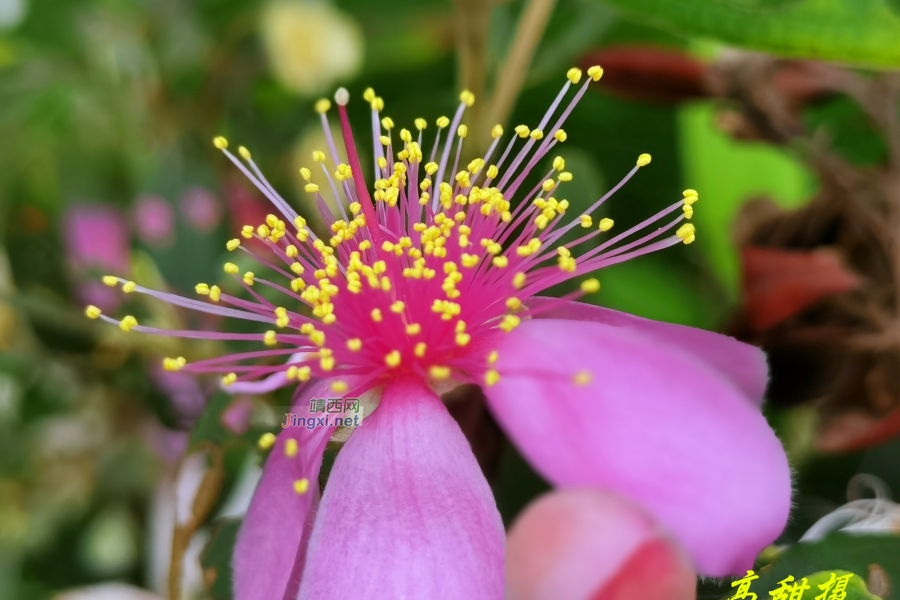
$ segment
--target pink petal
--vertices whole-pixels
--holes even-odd
[[[555,491],[533,502],[517,519],[510,531],[507,544],[506,571],[507,600],[693,600],[696,596],[696,577],[687,558],[652,519],[632,503],[612,493],[586,489]]]
[[[783,448],[759,411],[725,377],[694,356],[632,329],[601,324],[560,320],[536,319],[524,322],[500,343],[497,368],[501,376],[499,383],[485,390],[494,415],[528,460],[548,480],[559,486],[587,486],[611,489],[635,501],[670,530],[703,574],[717,576],[740,572],[751,565],[756,554],[780,535],[789,514],[791,489],[790,471]],[[573,374],[587,370],[593,378],[586,386],[574,385]]]
[[[330,475],[312,533],[299,600],[396,600],[400,598],[438,600],[501,600],[503,593],[503,527],[490,489],[463,434],[438,398],[418,381],[398,381],[387,388],[377,410],[356,430],[339,454]]]
[[[305,535],[309,533],[311,509],[319,499],[318,476],[325,447],[335,427],[317,427],[313,429],[290,427],[282,430],[271,450],[238,537],[233,560],[235,600],[280,600],[287,592],[291,598],[295,596],[305,554]],[[296,397],[293,413],[304,416],[309,414],[309,399],[332,396],[329,379],[310,382]],[[306,478],[309,483],[308,491],[301,495],[294,490],[294,482]],[[286,450],[289,439],[297,442],[297,453],[292,457],[288,456]]]
[[[768,379],[768,368],[765,355],[760,349],[727,336],[696,328],[646,319],[622,312],[580,302],[567,302],[560,304],[557,299],[534,297],[528,303],[529,308],[538,308],[549,303],[559,304],[556,308],[537,314],[538,318],[560,319],[597,322],[617,327],[632,328],[645,335],[693,354],[727,377],[754,402],[762,403]]]

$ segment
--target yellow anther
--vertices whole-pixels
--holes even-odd
[[[382,126],[386,129],[390,130],[394,128],[394,124],[393,120],[389,117],[384,117],[381,121]]]
[[[492,386],[499,382],[500,376],[498,372],[493,369],[489,369],[485,374],[485,382],[487,386]]]
[[[266,225],[262,224],[257,227],[257,233],[261,238],[265,238],[269,236],[271,232],[269,228]]]
[[[298,368],[295,366],[291,366],[287,369],[286,374],[286,376],[289,381],[293,381],[296,380],[297,376]]]
[[[136,284],[132,281],[128,281],[123,284],[122,288],[123,292],[128,293],[133,293],[136,288]]]
[[[393,350],[385,356],[385,363],[390,367],[395,368],[400,365],[401,359],[401,353],[397,350]]]
[[[528,137],[531,131],[527,126],[523,124],[524,125],[518,125],[513,129],[520,138],[524,138]]]
[[[320,368],[324,371],[329,371],[333,370],[336,363],[336,359],[332,356],[324,356],[326,357],[321,357],[319,362]]]
[[[121,330],[127,332],[138,325],[138,323],[135,317],[128,315],[123,318],[119,324]]]
[[[392,285],[390,279],[386,276],[382,277],[380,282],[382,291],[386,292],[391,290]]]
[[[299,495],[303,495],[307,493],[309,488],[309,481],[306,477],[298,480],[294,481],[293,486],[294,491]]]
[[[93,305],[88,305],[85,309],[85,314],[88,318],[93,319],[97,319],[102,313],[101,309]]]
[[[463,90],[459,95],[460,101],[466,104],[466,106],[470,107],[474,104],[475,100],[475,96],[471,91],[467,90]]]
[[[567,135],[565,131],[561,129],[559,129],[554,133],[554,137],[557,141],[561,143],[566,141],[567,137]]]
[[[315,331],[315,326],[311,323],[304,323],[299,330],[301,334],[305,335],[309,335]]]
[[[242,227],[241,235],[245,238],[248,239],[253,237],[254,229],[253,225],[246,225]]]
[[[241,244],[240,240],[236,238],[231,240],[230,240],[226,243],[226,247],[229,251],[233,251],[238,248]]]
[[[440,116],[436,121],[436,125],[440,128],[442,129],[448,126],[450,122],[449,118],[445,116]]]
[[[609,218],[604,218],[599,221],[599,230],[602,232],[606,232],[610,230],[614,225],[614,220]]]
[[[254,282],[254,278],[255,276],[253,272],[249,272],[244,273],[243,278],[244,283],[252,286]]]
[[[516,311],[520,309],[522,305],[521,300],[515,297],[509,297],[506,302],[506,307],[511,310]]]
[[[311,177],[311,172],[308,168],[304,167],[299,169],[299,172],[301,176],[305,181],[309,181]]]
[[[420,342],[415,345],[414,349],[414,353],[416,357],[420,358],[424,357],[426,352],[427,346],[424,342]]]
[[[163,358],[162,365],[165,371],[179,371],[185,366],[187,361],[184,357],[178,357],[176,358]]]
[[[463,253],[461,256],[461,261],[463,266],[467,268],[474,268],[479,262],[481,258],[477,255],[473,254],[469,254]]]
[[[513,285],[516,289],[523,289],[526,279],[526,274],[522,272],[517,272],[514,277],[512,281]]]
[[[352,338],[347,340],[346,344],[348,349],[355,352],[360,350],[362,346],[362,342],[360,338]]]
[[[336,381],[331,383],[331,390],[336,393],[342,394],[347,392],[350,386],[344,381]]]
[[[209,293],[210,299],[214,301],[214,302],[218,302],[220,298],[221,291],[219,287],[214,285],[209,288]]]
[[[578,371],[573,377],[573,383],[578,386],[586,386],[591,382],[592,378],[591,373],[587,371]]]
[[[471,340],[471,335],[466,333],[457,333],[455,338],[456,344],[460,346],[464,346],[468,344]]]
[[[461,138],[465,138],[467,137],[468,129],[466,125],[462,124],[458,126],[457,131],[457,135]]]
[[[213,139],[213,143],[216,148],[220,150],[224,150],[228,147],[228,143],[227,139],[221,136],[218,136]]]
[[[543,138],[543,134],[542,130],[538,129],[534,129],[536,130],[531,131],[530,136],[532,139],[539,140]]]
[[[302,279],[298,278],[294,279],[290,282],[291,289],[295,292],[299,292],[305,288],[307,283]]]
[[[222,378],[222,384],[227,387],[231,385],[237,381],[237,374],[233,372],[229,373]]]
[[[688,205],[692,205],[699,200],[699,195],[693,190],[686,190],[684,194],[684,203]],[[688,192],[694,192],[690,194]]]
[[[251,153],[249,151],[246,147],[242,146],[240,146],[238,150],[239,153],[241,157],[248,161],[250,161],[252,157]]]
[[[695,240],[695,229],[694,225],[689,223],[684,223],[676,232],[676,236],[683,240],[683,243],[687,245],[691,243]]]
[[[379,137],[379,141],[382,145],[387,146],[391,145],[391,141],[389,137],[383,135]]]
[[[649,154],[644,153],[639,156],[637,162],[637,166],[642,167],[650,164],[652,156]]]
[[[516,327],[520,324],[521,320],[518,316],[512,315],[505,315],[502,321],[499,326],[500,329],[508,333],[512,331]]]
[[[600,290],[601,285],[599,281],[593,277],[589,279],[585,280],[581,283],[580,288],[584,293],[594,293]]]
[[[273,346],[277,344],[276,332],[274,330],[270,330],[265,332],[263,339],[265,345],[269,346]]]
[[[106,285],[110,287],[114,287],[116,286],[118,282],[118,278],[114,276],[111,276],[107,275],[102,278],[102,282]]]
[[[405,306],[405,302],[398,300],[391,304],[390,308],[392,312],[399,314],[404,311]]]
[[[691,219],[693,215],[693,207],[689,204],[684,204],[682,207],[683,212],[686,219]]]
[[[319,187],[317,184],[311,183],[307,183],[304,188],[306,192],[311,193],[315,193],[319,191]]]
[[[307,381],[311,378],[311,366],[302,366],[297,369],[297,380],[302,382]]]
[[[371,103],[376,97],[376,95],[373,89],[374,88],[369,87],[364,91],[363,96],[364,100],[367,102]]]
[[[364,240],[359,244],[359,248],[361,252],[367,250],[373,246],[369,240]]]
[[[421,118],[417,118],[413,121],[417,129],[421,131],[422,130],[426,129],[427,125],[427,121],[425,119]]]
[[[296,439],[290,437],[285,443],[284,448],[284,452],[287,457],[292,458],[296,456],[299,449],[299,445]]]
[[[195,287],[195,291],[200,295],[209,295],[210,291],[208,284],[202,283],[198,283]]]
[[[240,269],[236,264],[228,262],[224,264],[223,268],[224,272],[231,274],[237,274]]]
[[[554,158],[552,165],[555,170],[559,171],[563,171],[565,167],[565,160],[562,156],[558,156]]]
[[[544,181],[542,185],[542,189],[546,192],[552,190],[555,185],[555,181],[553,179],[549,179],[545,181]]]
[[[377,162],[379,168],[382,169],[386,169],[387,165],[387,160],[383,157],[378,157]]]
[[[421,331],[421,325],[417,323],[413,323],[406,326],[406,335],[418,335]]]
[[[603,69],[599,66],[594,65],[587,70],[587,74],[594,80],[592,81],[597,81],[601,78],[603,73]]]
[[[578,84],[582,76],[582,70],[576,67],[572,67],[574,68],[569,69],[566,75],[567,79],[573,84]]]
[[[319,330],[315,330],[309,334],[310,341],[316,346],[320,348],[324,346],[325,340],[325,333]]]
[[[439,380],[444,380],[449,379],[451,372],[449,367],[435,365],[429,368],[429,375],[432,379]]]
[[[315,150],[312,153],[312,160],[315,162],[320,162],[318,163],[324,162],[326,157],[323,151]]]
[[[322,322],[329,325],[333,323],[337,320],[336,315],[332,313],[329,313],[322,317]]]
[[[505,268],[508,264],[508,258],[505,256],[497,256],[492,259],[492,264],[497,268]]]
[[[573,176],[571,172],[561,172],[558,176],[559,181],[564,182],[568,182],[572,180]]]
[[[314,107],[316,112],[320,114],[324,114],[329,110],[331,106],[331,102],[326,98],[321,98],[315,103]]]
[[[373,110],[380,111],[384,109],[384,100],[380,97],[376,97],[371,101],[370,105]]]
[[[564,246],[561,246],[557,248],[557,252],[560,257],[569,257],[571,256],[571,252],[568,248]]]
[[[267,432],[261,436],[257,442],[259,448],[264,451],[269,449],[273,446],[277,439],[275,435],[271,432]]]
[[[498,353],[495,349],[488,354],[487,360],[488,364],[495,364],[498,359]]]
[[[381,322],[383,318],[382,313],[380,309],[375,308],[371,312],[371,317],[373,321],[377,322]]]
[[[580,218],[580,223],[582,228],[588,228],[592,227],[592,217],[589,215],[582,215]]]

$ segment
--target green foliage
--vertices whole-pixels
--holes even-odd
[[[894,67],[900,65],[900,46],[897,42],[900,31],[900,16],[890,10],[883,0],[603,0],[609,4],[621,9],[624,14],[647,23],[659,26],[682,35],[711,38],[729,44],[786,56],[839,61],[877,67]],[[896,9],[898,1],[892,0],[891,5]]]

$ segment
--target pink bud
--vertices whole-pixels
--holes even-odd
[[[696,598],[696,576],[687,558],[648,515],[625,499],[605,491],[583,489],[551,492],[534,502],[515,522],[508,536],[506,560],[507,600],[692,600]]]
[[[138,198],[135,204],[133,217],[136,233],[142,241],[152,246],[163,247],[170,245],[173,240],[174,228],[174,213],[168,202],[159,196],[145,195]]]

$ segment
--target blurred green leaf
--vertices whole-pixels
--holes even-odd
[[[698,229],[697,246],[703,250],[714,270],[732,298],[736,296],[738,271],[737,254],[733,239],[734,220],[740,207],[753,196],[767,196],[787,207],[798,206],[809,197],[813,187],[813,178],[800,162],[785,152],[760,143],[736,142],[715,127],[713,106],[706,104],[693,104],[682,109],[680,117],[682,156],[686,186],[698,190],[701,200],[695,207],[694,221]]]
[[[868,536],[833,534],[817,542],[796,544],[783,551],[770,566],[758,572],[759,578],[752,583],[751,589],[761,597],[767,596],[766,592],[779,588],[779,582],[791,575],[797,580],[807,576],[812,589],[805,593],[813,596],[819,593],[817,585],[828,580],[831,572],[839,576],[840,570],[868,577],[869,565],[876,564],[884,570],[892,583],[900,580],[900,537],[893,535],[872,535]],[[854,576],[848,589],[847,600],[854,599],[868,600],[871,596],[861,589],[862,580]]]
[[[714,38],[726,43],[787,56],[839,61],[878,67],[900,66],[900,45],[896,42],[900,34],[900,17],[886,6],[883,0],[604,0],[609,4],[618,7],[628,16],[686,35]],[[891,0],[895,6],[899,0]]]
[[[227,600],[232,598],[232,578],[231,561],[233,550],[241,523],[241,519],[232,519],[218,519],[213,523],[210,538],[200,557],[200,562],[204,571],[212,579],[212,583],[209,587],[209,594],[215,600]]]

